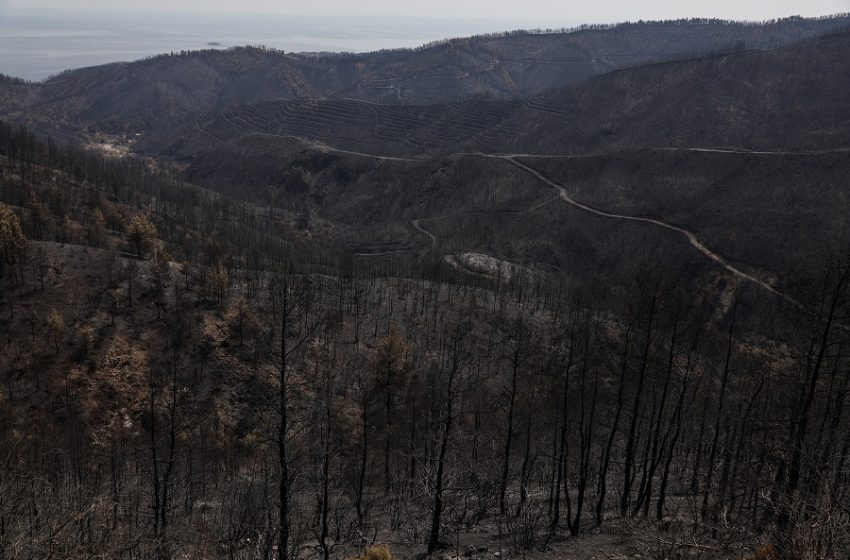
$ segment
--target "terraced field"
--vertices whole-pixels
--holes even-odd
[[[344,100],[282,100],[235,106],[220,112],[204,112],[175,125],[174,136],[184,136],[190,152],[198,147],[207,147],[210,140],[221,143],[258,135],[301,139],[315,145],[326,143],[337,149],[366,154],[370,152],[390,156],[420,155],[438,150],[445,151],[468,141],[491,142],[507,142],[521,134],[520,115],[529,112],[557,113],[556,109],[540,100],[514,101],[472,100],[440,105],[380,105],[362,101]]]

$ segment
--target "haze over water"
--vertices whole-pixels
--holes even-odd
[[[279,16],[199,16],[48,13],[15,14],[0,12],[0,73],[35,81],[42,80],[63,70],[120,61],[131,61],[152,55],[175,51],[250,45],[263,45],[291,52],[365,52],[387,48],[414,47],[434,40],[529,26],[528,22],[489,20],[453,20],[398,18]],[[558,26],[566,24],[553,21]]]

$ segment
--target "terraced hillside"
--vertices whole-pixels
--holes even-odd
[[[445,104],[415,105],[381,105],[355,100],[298,100],[294,101],[272,101],[232,107],[219,113],[207,112],[179,121],[163,133],[142,138],[137,146],[137,150],[157,155],[163,138],[174,138],[177,142],[165,147],[165,154],[174,157],[189,157],[218,144],[239,140],[240,148],[274,153],[277,138],[302,140],[306,144],[322,149],[336,149],[383,156],[420,158],[429,153],[449,150],[474,138],[484,142],[505,143],[516,137],[521,131],[514,117],[519,112],[557,112],[556,107],[537,102],[531,110],[529,104],[521,101],[495,101],[471,100]]]
[[[850,63],[844,54],[850,50],[850,33],[843,33],[776,50],[717,55],[618,71],[554,93],[518,100],[469,100],[452,103],[417,105],[384,105],[350,99],[274,101],[237,105],[222,111],[207,111],[178,119],[158,133],[141,135],[134,146],[138,152],[157,157],[165,157],[192,167],[196,177],[206,175],[209,151],[258,152],[282,165],[302,148],[356,154],[376,160],[397,158],[417,160],[459,152],[574,155],[645,148],[718,149],[749,151],[790,152],[844,149],[850,138],[850,102],[846,95]],[[236,181],[241,178],[234,175],[215,162],[218,173]],[[255,181],[263,182],[262,173],[251,173]]]
[[[513,33],[453,40],[414,50],[398,50],[356,55],[350,54],[299,55],[254,48],[196,52],[162,56],[137,62],[113,64],[67,72],[45,82],[21,88],[0,82],[0,100],[12,95],[17,101],[0,105],[0,117],[24,120],[54,134],[71,136],[93,131],[122,135],[156,131],[176,119],[224,111],[233,106],[275,100],[352,98],[384,104],[415,104],[456,101],[472,97],[508,99],[531,97],[554,88],[560,88],[612,70],[720,50],[773,48],[849,27],[850,18],[842,16],[817,19],[791,18],[759,25],[705,20],[639,23],[547,33]]]
[[[845,94],[850,67],[846,54],[850,49],[850,33],[841,33],[780,49],[716,55],[614,72],[556,92],[518,100],[475,100],[423,105],[385,105],[351,99],[269,101],[192,114],[155,133],[143,135],[135,148],[142,153],[187,161],[221,144],[235,142],[241,151],[259,150],[276,158],[287,158],[276,139],[294,139],[320,150],[334,149],[374,156],[420,159],[435,154],[469,151],[563,155],[638,148],[716,148],[764,151],[793,151],[844,148],[850,138],[850,100]]]

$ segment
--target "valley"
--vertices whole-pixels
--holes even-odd
[[[37,84],[0,76],[0,559],[252,560],[553,559],[819,560],[846,557],[850,549],[850,328],[850,58],[850,16],[750,22],[692,19],[497,33],[371,53],[288,53],[256,46],[186,52],[68,71]]]

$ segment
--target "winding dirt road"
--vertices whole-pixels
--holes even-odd
[[[427,219],[416,219],[411,221],[411,225],[420,232],[424,234],[430,238],[430,244],[432,249],[435,246],[437,242],[436,236],[426,229],[421,226],[421,222]],[[435,217],[430,219],[436,219]]]
[[[539,180],[553,187],[559,191],[561,199],[574,207],[598,216],[613,219],[645,223],[684,235],[692,246],[705,256],[736,276],[754,283],[764,289],[796,306],[801,306],[798,302],[766,282],[729,264],[723,257],[712,250],[700,241],[694,232],[678,226],[656,219],[622,214],[600,210],[573,199],[565,187],[549,178],[536,169],[509,156],[500,156],[484,155],[484,157],[491,157],[504,160],[531,174]]]
[[[652,151],[679,153],[703,153],[735,155],[780,156],[806,156],[850,153],[850,148],[841,148],[807,151],[764,151],[720,148],[698,147],[683,148],[669,147],[647,147],[642,149]],[[513,158],[538,159],[581,159],[596,158],[637,151],[639,149],[627,149],[608,152],[580,154],[546,154],[524,153],[496,153],[474,152],[455,152],[449,156],[474,156],[506,159]]]
[[[422,221],[428,220],[426,218],[412,220],[410,223],[414,229],[427,236],[430,240],[429,246],[424,249],[420,252],[420,258],[436,247],[437,243],[437,237],[432,233],[421,225]],[[432,219],[437,219],[435,218],[429,218]]]
[[[730,264],[725,258],[700,241],[695,233],[683,227],[671,224],[660,219],[616,213],[598,209],[574,199],[565,186],[551,179],[535,168],[515,159],[519,157],[530,158],[567,158],[584,156],[547,156],[528,154],[491,154],[480,152],[462,152],[451,155],[458,156],[475,156],[503,160],[530,174],[540,181],[556,189],[559,195],[518,213],[525,213],[537,210],[559,199],[576,208],[600,217],[647,224],[683,235],[691,245],[703,255],[736,277],[750,282],[798,308],[803,307],[798,301],[777,289],[767,282]],[[430,245],[420,253],[422,257],[437,246],[437,237],[422,225],[423,221],[438,219],[439,217],[414,219],[409,223],[418,231],[430,238]],[[688,149],[688,151],[731,153],[737,152],[700,148]],[[766,155],[779,152],[747,152]]]

